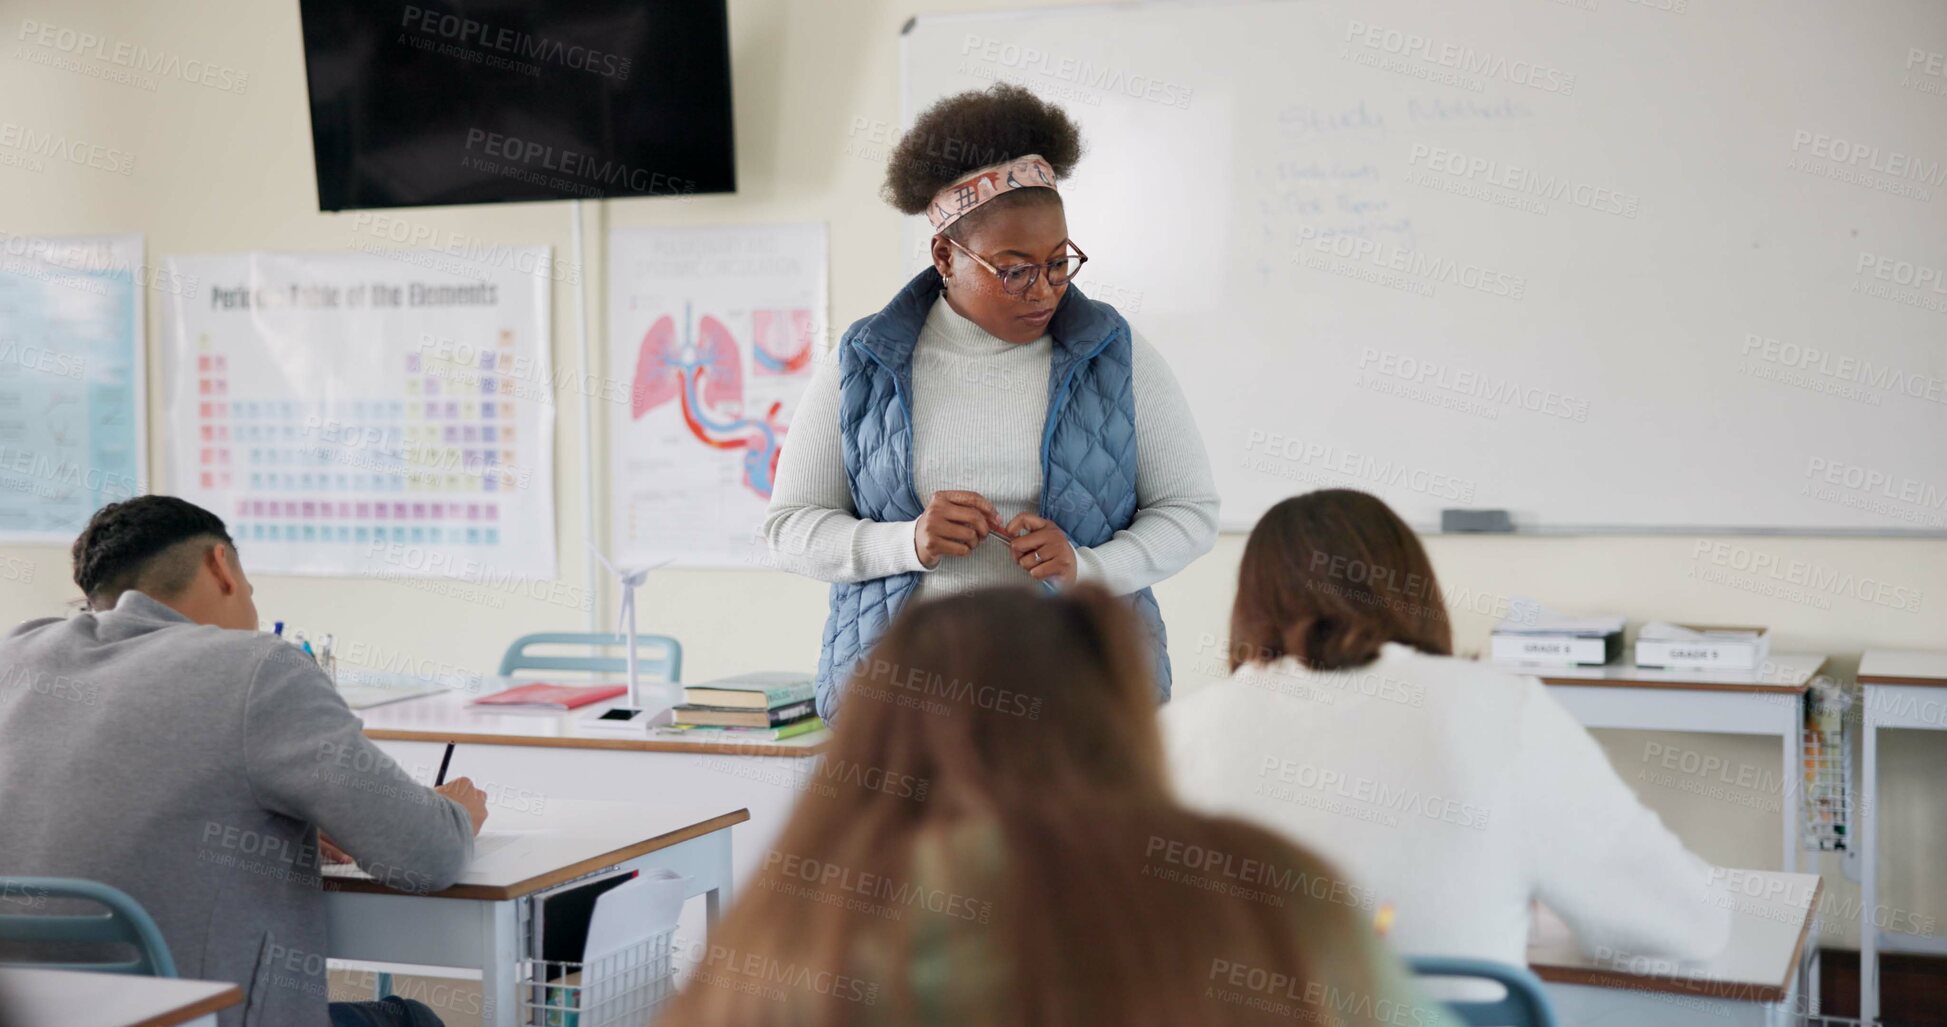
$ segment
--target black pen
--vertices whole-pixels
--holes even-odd
[[[445,752],[434,783],[435,788],[442,786],[445,782],[446,777],[456,743],[449,742],[446,747]]]

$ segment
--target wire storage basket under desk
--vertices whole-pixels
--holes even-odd
[[[1858,713],[1855,694],[1823,675],[1806,691],[1802,745],[1803,849],[1811,851],[1842,851],[1850,849],[1853,817],[1852,748]]]
[[[672,941],[676,929],[672,927],[588,963],[534,959],[521,959],[516,984],[522,1024],[546,1027],[642,1027],[651,1022],[676,991]]]

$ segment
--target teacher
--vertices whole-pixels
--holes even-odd
[[[807,387],[781,455],[764,530],[777,566],[833,583],[817,678],[817,712],[832,721],[845,678],[907,601],[981,587],[1090,581],[1130,600],[1150,635],[1161,701],[1171,689],[1164,625],[1150,586],[1180,570],[1215,544],[1218,498],[1194,418],[1167,364],[1110,304],[1089,299],[1073,284],[1088,258],[1070,235],[1056,182],[1068,176],[1084,150],[1078,129],[1062,110],[1016,85],[1000,84],[942,99],[923,114],[890,154],[884,196],[904,214],[926,214],[932,225],[931,262],[879,311],[853,323]],[[926,668],[906,668],[896,677],[922,701],[927,692],[1007,683],[937,681]]]

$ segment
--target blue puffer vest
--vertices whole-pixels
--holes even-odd
[[[1071,284],[1048,327],[1053,339],[1047,411],[1040,454],[1043,474],[1039,514],[1057,524],[1077,547],[1098,547],[1130,524],[1136,513],[1137,460],[1132,379],[1132,340],[1128,323],[1111,305],[1090,300]],[[914,278],[882,311],[851,324],[840,342],[840,414],[844,462],[857,517],[884,522],[914,520],[925,508],[912,483],[911,364],[919,333],[944,284],[930,266]],[[835,719],[842,683],[915,591],[920,574],[904,573],[866,581],[832,585],[817,679],[817,710],[827,721]],[[1151,637],[1160,701],[1168,701],[1171,684],[1164,626],[1152,591],[1146,588],[1128,597]]]

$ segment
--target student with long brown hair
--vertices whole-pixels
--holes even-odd
[[[1146,644],[1133,612],[1103,589],[1084,585],[1056,594],[1000,588],[916,603],[898,618],[848,683],[847,713],[788,824],[702,956],[664,1022],[677,1025],[1215,1025],[1279,1023],[1432,1025],[1452,1022],[1440,1007],[1423,1000],[1375,936],[1373,902],[1318,859],[1256,825],[1187,811],[1170,796],[1163,769]]]
[[[1378,498],[1352,490],[1324,490],[1285,500],[1268,511],[1249,535],[1242,560],[1229,640],[1230,679],[1173,702],[1161,715],[1174,778],[1185,801],[1207,811],[1250,817],[1325,855],[1397,913],[1391,941],[1404,953],[1485,958],[1522,966],[1533,899],[1540,899],[1567,922],[1584,946],[1645,955],[1702,958],[1723,947],[1730,916],[1706,894],[1712,871],[1639,802],[1590,736],[1536,679],[1452,656],[1451,627],[1431,562],[1412,530]]]

